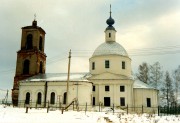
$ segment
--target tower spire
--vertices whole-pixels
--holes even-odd
[[[34,21],[36,21],[36,12],[34,15]]]
[[[108,19],[107,18],[106,22],[108,26],[105,31],[105,41],[108,42],[116,41],[116,40],[115,37],[116,39],[115,33],[116,35],[116,31],[114,27],[113,26],[113,25],[115,22],[113,18],[111,16],[112,13],[111,8],[111,3],[110,6],[110,12],[109,10],[110,15]]]
[[[111,9],[111,3],[110,6],[110,18],[111,16],[111,12],[112,14]]]
[[[106,23],[110,26],[112,26],[115,22],[113,18],[111,16],[112,12],[111,11],[111,3],[110,6],[110,15],[109,19],[107,19]]]
[[[32,26],[37,27],[36,14],[34,14],[34,21],[32,22]]]

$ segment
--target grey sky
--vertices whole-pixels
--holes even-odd
[[[152,65],[155,61],[159,61],[165,70],[169,70],[170,72],[180,64],[180,1],[178,0],[74,0],[1,0],[0,3],[0,43],[1,41],[0,50],[0,88],[5,89],[11,89],[13,84],[13,78],[15,73],[16,59],[17,55],[16,52],[20,49],[21,33],[21,27],[31,25],[35,12],[37,16],[38,26],[42,27],[46,32],[45,49],[47,56],[47,61],[46,72],[67,72],[67,60],[69,49],[72,49],[72,56],[71,72],[88,72],[89,68],[89,58],[97,46],[104,42],[104,31],[107,26],[106,21],[109,16],[109,5],[112,4],[112,16],[115,20],[115,24],[114,26],[117,31],[117,42],[121,44],[127,51],[132,60],[133,73],[137,71],[138,65],[145,61]]]

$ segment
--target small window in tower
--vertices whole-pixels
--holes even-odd
[[[105,68],[109,68],[109,60],[105,60]]]
[[[33,43],[32,45],[33,39],[33,38],[32,34],[28,34],[26,38],[26,49],[28,50],[33,48]]]
[[[105,86],[105,91],[109,91],[109,89],[110,91],[109,86]]]
[[[92,70],[95,70],[95,62],[92,62]]]
[[[25,60],[23,66],[23,74],[29,74],[29,70],[30,62],[29,60]]]
[[[109,33],[109,37],[111,37],[111,33]]]
[[[125,61],[122,61],[122,69],[125,69]]]
[[[42,41],[43,43],[42,38],[40,35],[39,44],[39,50],[43,51],[42,50],[42,46],[43,48],[42,43],[43,45]]]

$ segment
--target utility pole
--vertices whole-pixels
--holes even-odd
[[[70,73],[70,69],[71,55],[71,49],[69,52],[69,58],[68,56],[69,60],[68,65],[68,69],[67,82],[67,86],[66,99],[66,106],[68,106],[68,102],[69,92],[69,80],[70,76],[69,78]]]
[[[8,102],[8,91],[7,89],[6,100],[6,106]]]

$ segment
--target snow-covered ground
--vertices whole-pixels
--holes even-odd
[[[53,111],[49,111],[49,113],[48,114],[46,109],[29,109],[28,113],[25,113],[26,109],[25,108],[21,108],[5,107],[2,105],[0,105],[0,123],[176,123],[180,122],[180,116],[160,116],[154,115],[156,116],[150,116],[147,114],[140,115],[134,114],[128,114],[116,113],[113,115],[110,111],[109,113],[105,112],[91,112],[89,111],[85,113],[84,111],[76,112],[78,111],[65,111],[62,115],[60,110]]]

